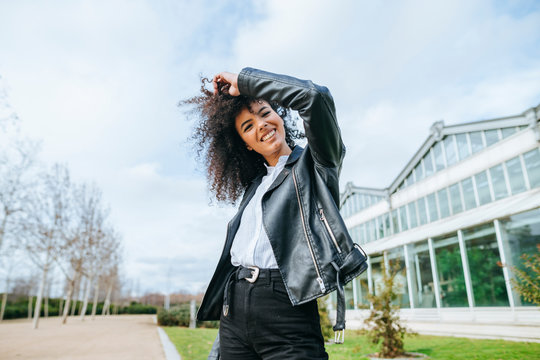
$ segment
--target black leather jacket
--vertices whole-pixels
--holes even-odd
[[[362,273],[367,267],[365,254],[352,240],[339,212],[339,175],[345,152],[336,118],[334,103],[329,90],[312,82],[245,67],[238,76],[238,86],[241,94],[278,102],[283,106],[297,110],[303,120],[308,144],[305,149],[295,146],[284,168],[262,198],[263,224],[269,239],[292,305],[298,305],[328,294],[337,288],[339,292],[338,307],[342,307],[342,317],[344,318],[344,307],[343,285]],[[254,194],[264,174],[260,174],[246,190],[237,213],[229,223],[223,252],[197,315],[197,320],[218,320],[222,309],[223,293],[227,280],[234,269],[231,263],[230,250],[245,207]],[[342,324],[333,329],[338,330],[344,329],[344,319]]]

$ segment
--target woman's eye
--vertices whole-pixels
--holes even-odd
[[[263,117],[264,117],[268,116],[271,112],[269,110],[267,113],[266,111],[263,115]]]
[[[244,132],[245,132],[251,129],[252,127],[252,125],[248,125],[244,128]]]

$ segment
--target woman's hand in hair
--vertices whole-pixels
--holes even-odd
[[[240,94],[237,83],[238,79],[238,74],[231,73],[227,72],[222,72],[214,76],[213,80],[214,94],[227,93],[232,96],[239,96]]]

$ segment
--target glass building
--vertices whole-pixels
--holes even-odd
[[[388,188],[380,189],[358,187],[349,182],[341,196],[341,211],[352,237],[369,255],[369,268],[365,273],[347,285],[347,320],[350,327],[359,326],[370,305],[366,294],[376,292],[380,284],[382,264],[397,264],[401,270],[396,278],[402,317],[410,320],[427,321],[470,321],[507,323],[540,324],[540,311],[525,300],[512,288],[513,268],[523,268],[520,256],[525,253],[534,253],[540,241],[540,105],[514,116],[447,126],[441,121],[434,123],[425,142]]]

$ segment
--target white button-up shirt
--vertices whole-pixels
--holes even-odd
[[[264,176],[254,195],[245,208],[242,215],[240,224],[234,239],[231,249],[231,263],[235,266],[256,266],[260,268],[264,268],[277,269],[278,267],[271,245],[266,232],[263,227],[262,212],[262,197],[279,174],[283,169],[288,159],[288,155],[280,157],[275,167],[266,166],[268,174]]]

